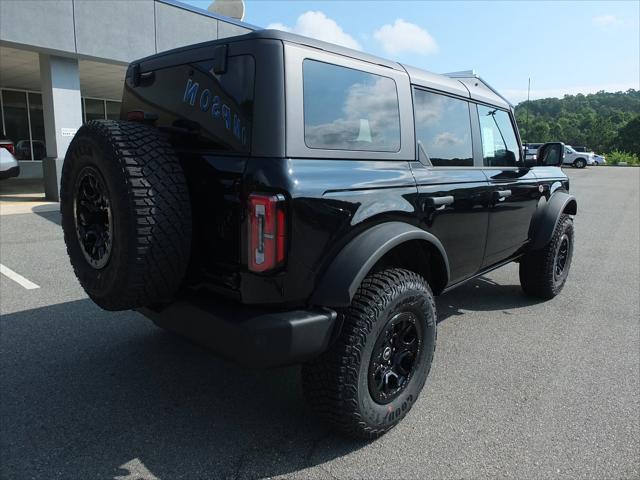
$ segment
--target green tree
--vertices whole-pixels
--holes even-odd
[[[625,126],[620,129],[612,143],[615,149],[640,155],[640,114],[627,123]]]
[[[554,141],[559,141],[576,146],[586,146],[597,152],[608,152],[614,149],[625,150],[631,153],[640,153],[638,145],[640,133],[640,91],[631,89],[625,92],[607,92],[601,91],[594,94],[565,95],[563,99],[549,98],[522,102],[516,106],[515,111],[517,121],[523,141],[531,143]]]

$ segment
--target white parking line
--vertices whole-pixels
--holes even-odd
[[[35,289],[41,288],[38,285],[32,282],[9,268],[4,265],[0,264],[0,273],[19,284],[26,289],[30,290]]]

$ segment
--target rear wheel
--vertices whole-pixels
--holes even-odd
[[[580,169],[585,168],[587,164],[586,160],[582,158],[579,158],[575,160],[573,165],[574,165],[575,168],[579,168]]]
[[[436,341],[436,311],[432,293],[426,281],[416,273],[401,269],[388,269],[366,277],[353,299],[351,306],[343,312],[344,322],[339,338],[328,352],[303,366],[302,375],[305,396],[312,407],[333,427],[351,436],[371,439],[382,435],[400,422],[413,406],[423,387],[431,367]]]
[[[544,299],[550,299],[558,295],[564,286],[569,273],[573,254],[574,236],[573,221],[569,215],[562,214],[554,231],[552,239],[543,249],[527,253],[520,261],[519,273],[521,285],[525,293],[531,296]]]
[[[183,279],[190,254],[191,232],[190,204],[186,181],[178,160],[162,134],[152,127],[130,122],[105,120],[89,122],[79,129],[68,149],[62,172],[61,193],[62,226],[69,256],[76,275],[90,298],[103,308],[110,310],[123,310],[161,302],[170,298],[179,287]]]

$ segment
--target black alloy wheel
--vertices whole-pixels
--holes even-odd
[[[94,166],[85,166],[76,179],[76,193],[74,197],[74,216],[76,232],[82,253],[90,266],[96,269],[103,269],[107,264],[111,256],[113,241],[113,222],[111,204],[105,182],[99,171]]]
[[[426,280],[415,272],[400,268],[389,267],[368,274],[354,295],[351,305],[340,312],[343,317],[339,334],[330,349],[303,365],[302,374],[304,395],[311,407],[335,429],[352,437],[371,439],[379,437],[395,426],[408,414],[420,395],[432,365],[437,337],[437,313],[433,294]]]
[[[369,389],[372,399],[380,404],[386,404],[394,400],[407,386],[411,378],[421,351],[421,326],[412,312],[400,312],[391,318],[387,326],[380,334],[374,347],[370,361],[368,379]]]
[[[569,236],[565,232],[560,239],[556,252],[554,263],[554,270],[553,275],[554,283],[558,284],[563,281],[568,273],[568,266],[571,256],[571,248],[572,248]]]

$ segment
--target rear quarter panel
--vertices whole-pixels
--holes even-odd
[[[318,277],[347,243],[361,232],[378,223],[395,220],[416,224],[417,218],[415,206],[417,190],[408,162],[401,161],[339,160],[298,158],[282,159],[252,158],[248,166],[245,181],[251,191],[273,191],[285,193],[288,200],[290,225],[287,266],[281,275],[275,275],[268,281],[248,272],[243,279],[245,294],[257,302],[285,301],[295,303],[303,303],[312,293]]]

